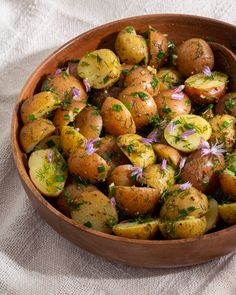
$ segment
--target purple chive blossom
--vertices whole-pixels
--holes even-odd
[[[186,190],[190,188],[191,186],[192,188],[192,184],[190,182],[186,182],[186,183],[180,185],[180,189],[182,190]]]
[[[81,128],[77,127],[74,129],[78,132],[81,130],[79,129]]]
[[[173,90],[175,93],[179,93],[183,91],[185,87],[185,85],[181,85],[179,86]]]
[[[181,138],[179,139],[186,140],[187,140],[187,137],[195,133],[195,130],[191,129],[185,131],[181,134],[183,135],[178,136]]]
[[[200,143],[199,148],[201,149],[206,148],[210,148],[210,144],[203,138],[202,137]]]
[[[62,72],[62,70],[58,68],[55,72],[54,76],[60,75]]]
[[[227,151],[224,148],[223,150],[224,145],[223,143],[219,144],[216,142],[215,144],[210,146],[210,145],[208,142],[209,146],[205,147],[201,147],[201,156],[205,156],[211,154],[217,156],[223,156],[221,155]]]
[[[94,148],[94,144],[96,144],[99,140],[100,142],[100,138],[95,138],[97,139],[88,140],[85,142],[85,146],[84,146],[88,156],[89,155],[90,155],[94,153],[94,151],[95,153],[97,149]]]
[[[180,101],[181,100],[184,98],[184,94],[182,93],[175,93],[171,95],[171,99]]]
[[[175,126],[172,120],[169,125],[169,133],[172,134],[173,134],[176,127],[176,124]]]
[[[151,138],[142,138],[141,137],[140,142],[147,144],[149,144],[153,143],[153,139]]]
[[[84,80],[83,78],[83,83],[85,87],[86,91],[86,92],[90,92],[91,91],[91,87],[87,78],[85,78]]]
[[[166,171],[167,164],[167,160],[165,159],[162,160],[161,170],[164,172]]]
[[[114,207],[116,206],[116,201],[114,197],[113,196],[110,200],[110,204]]]
[[[187,158],[188,157],[184,157],[182,158],[181,159],[181,160],[179,164],[179,168],[180,170],[183,169],[183,168],[185,165]]]
[[[74,87],[73,90],[73,98],[74,100],[78,100],[80,97],[80,90],[78,88]]]
[[[135,177],[137,181],[138,180],[141,180],[143,175],[143,169],[141,167],[135,166],[131,168],[131,172],[132,171],[130,175],[131,177]]]
[[[209,67],[208,66],[204,66],[202,72],[205,76],[209,77],[213,74],[212,73]]]
[[[51,149],[48,153],[47,158],[48,156],[48,163],[52,163],[53,159],[53,153]]]
[[[162,121],[159,126],[160,131],[161,130],[164,130],[166,128],[167,124],[167,122],[166,121]]]

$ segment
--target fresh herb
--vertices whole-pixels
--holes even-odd
[[[148,99],[148,95],[146,93],[142,92],[133,92],[132,91],[131,96],[138,98],[141,98],[143,100],[147,100]]]
[[[171,109],[167,107],[163,107],[165,108],[162,108],[162,112],[165,114],[169,114],[171,111]]]
[[[99,174],[100,173],[101,173],[105,171],[105,166],[99,166],[97,169]]]
[[[106,221],[106,225],[110,228],[111,228],[115,225],[117,224],[117,219],[114,217],[112,217]]]
[[[89,66],[89,63],[88,63],[84,61],[83,61],[81,62],[80,63],[80,64],[82,67],[87,66]]]
[[[80,111],[79,108],[74,108],[73,113],[77,113],[77,115]]]
[[[58,182],[64,182],[65,179],[63,175],[55,175],[55,181]]]
[[[109,80],[110,79],[109,76],[105,76],[107,77],[104,77],[103,82],[105,85]]]
[[[118,112],[122,111],[122,106],[118,104],[114,104],[112,107],[112,110]]]
[[[131,144],[130,143],[127,147],[127,151],[129,155],[134,151],[134,146]]]
[[[55,146],[55,142],[52,140],[50,140],[46,142],[47,147],[49,147],[50,148]]]
[[[196,208],[192,206],[187,208],[181,209],[179,209],[178,212],[179,213],[177,217],[176,216],[175,220],[181,220],[188,216],[189,214],[190,213],[196,210],[198,208]]]
[[[134,32],[134,28],[131,26],[127,26],[124,30],[128,33],[130,33]]]
[[[31,122],[35,120],[36,119],[34,115],[32,114],[31,113],[28,117],[28,121],[32,121]]]
[[[68,115],[64,115],[64,120],[70,120],[70,116]]]
[[[135,222],[139,224],[151,222],[155,220],[156,219],[149,217],[139,216],[132,221]]]
[[[229,99],[225,101],[225,107],[227,111],[232,111],[232,110],[236,105],[236,97],[233,97],[229,98]]]
[[[154,89],[158,86],[158,81],[156,77],[154,76],[153,75],[152,83],[151,84]]]
[[[80,59],[78,58],[73,58],[75,59],[71,59],[70,62],[75,63],[81,62],[80,61]]]
[[[83,224],[83,225],[89,228],[92,228],[92,223],[89,221],[88,221]]]
[[[69,110],[70,105],[72,101],[73,97],[70,93],[70,90],[67,89],[65,92],[65,97],[61,104],[63,109],[65,110]]]
[[[160,118],[158,114],[156,113],[151,119],[151,123],[154,128],[158,126],[159,126],[160,122]]]
[[[195,127],[196,126],[190,123],[186,123],[182,126],[186,129],[189,130],[190,129],[194,129]]]
[[[164,51],[160,50],[157,55],[157,59],[160,60],[164,57],[166,56],[164,55],[166,55]]]
[[[124,103],[125,106],[129,111],[131,107],[131,103],[127,102],[128,103]]]
[[[226,121],[224,121],[223,124],[222,123],[220,130],[221,128],[221,130],[229,127],[230,125],[230,123]]]
[[[128,69],[124,69],[126,70],[122,70],[122,74],[125,75],[126,75],[130,72],[129,71]]]

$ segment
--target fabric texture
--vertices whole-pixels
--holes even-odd
[[[114,20],[130,16],[154,13],[183,13],[207,16],[236,24],[236,11],[235,0],[199,0],[185,1],[168,0],[162,1],[140,0],[80,0],[76,1],[32,0],[0,0],[0,7],[1,14],[0,23],[0,119],[0,223],[0,294],[78,294],[82,295],[135,294],[197,294],[236,294],[235,270],[236,258],[235,253],[198,266],[174,269],[149,269],[135,268],[119,264],[108,262],[99,257],[95,257],[61,237],[42,220],[33,209],[19,180],[12,156],[10,144],[10,123],[12,110],[17,96],[30,73],[53,51],[67,41],[85,31],[101,24]]]

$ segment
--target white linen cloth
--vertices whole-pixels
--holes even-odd
[[[1,120],[0,125],[0,294],[77,294],[81,295],[104,294],[166,294],[170,295],[181,294],[215,294],[236,294],[236,283],[235,278],[236,256],[232,254],[205,264],[193,267],[174,269],[149,269],[135,268],[119,264],[108,262],[99,257],[95,257],[61,237],[42,220],[33,209],[19,180],[11,152],[10,141],[10,122],[12,110],[17,96],[30,73],[53,51],[67,41],[85,31],[99,25],[113,20],[136,15],[155,13],[186,13],[207,16],[236,24],[236,7],[235,0],[194,0],[190,1],[170,0],[161,1],[141,0],[89,0],[67,1],[41,0],[0,0],[0,7],[0,116]]]

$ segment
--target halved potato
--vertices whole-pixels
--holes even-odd
[[[117,138],[117,143],[119,147],[122,151],[129,159],[134,166],[145,167],[155,163],[156,158],[153,150],[151,144],[148,144],[141,142],[142,137],[138,135],[134,134],[124,134],[126,135],[122,135]]]
[[[175,221],[163,220],[162,219],[159,223],[159,227],[160,231],[164,238],[169,239],[182,239],[199,237],[205,233],[207,224],[206,219],[204,216],[200,218],[197,218],[190,216],[184,219]]]
[[[129,134],[136,133],[136,127],[133,119],[130,113],[123,103],[120,101],[116,99],[111,97],[107,97],[102,106],[101,111],[103,121],[107,132],[114,135],[118,136],[124,134],[131,133]]]
[[[137,187],[133,186],[129,187],[125,186],[118,186],[114,187],[114,196],[118,207],[121,211],[129,216],[135,216],[154,212],[156,208],[158,202],[160,198],[160,191],[159,189],[143,187]]]
[[[115,207],[111,203],[109,198],[105,196],[102,192],[98,191],[93,191],[91,192],[83,192],[78,198],[74,199],[74,208],[71,212],[71,218],[78,223],[82,224],[86,226],[95,230],[107,233],[112,233],[112,228],[118,221],[118,216]],[[76,207],[77,204],[77,209]]]
[[[107,88],[111,86],[119,79],[121,71],[121,66],[118,58],[112,50],[108,49],[99,49],[86,54],[82,57],[79,63],[78,68],[78,74],[81,78],[86,79],[91,87],[96,89]]]
[[[219,219],[219,214],[218,203],[214,198],[210,199],[208,203],[209,205],[207,213],[206,212],[205,216],[207,222],[206,231],[207,232],[216,227],[216,225]]]
[[[179,152],[175,149],[167,145],[163,144],[153,144],[153,149],[156,153],[160,161],[161,160],[166,159],[169,165],[174,166],[172,167],[177,168],[181,159],[181,156]]]
[[[32,181],[38,190],[44,195],[50,197],[57,197],[62,191],[64,187],[67,177],[67,166],[65,161],[61,154],[55,149],[44,149],[35,151],[30,155],[28,164],[29,166],[29,174]]]
[[[52,135],[45,138],[41,141],[39,143],[35,148],[35,150],[46,149],[55,147],[60,153],[62,150],[61,144],[61,140],[59,135]]]
[[[48,115],[50,115],[52,111],[59,107],[61,102],[58,95],[52,92],[48,91],[43,91],[28,98],[24,101],[21,107],[20,112],[22,120],[24,124],[38,118],[45,117]]]
[[[60,140],[61,138],[61,145],[64,152],[66,156],[68,156],[75,150],[84,146],[86,139],[80,132],[76,131],[73,127],[69,126],[63,126],[61,129]]]
[[[159,69],[156,75],[160,85],[160,92],[162,92],[162,91],[175,88],[183,82],[183,78],[180,72],[173,68],[168,68],[162,67],[164,68]]]
[[[191,114],[187,115],[182,115],[174,118],[167,126],[164,131],[164,136],[168,144],[180,151],[188,153],[194,151],[198,148],[202,138],[207,140],[211,137],[212,129],[210,124],[206,120],[199,116]],[[189,130],[192,134],[188,135]],[[186,133],[186,138],[185,136]]]
[[[226,223],[230,225],[232,225],[236,224],[236,202],[234,203],[219,205],[219,212],[220,216],[224,221]]]
[[[134,239],[137,239],[146,240],[155,238],[159,228],[159,221],[158,219],[154,220],[152,219],[145,221],[145,219],[144,218],[144,222],[140,223],[139,221],[131,220],[124,221],[114,226],[112,230],[113,230],[114,234],[118,236],[123,237]]]
[[[19,138],[20,138],[20,142],[23,149],[26,153],[30,153],[41,140],[50,135],[55,131],[55,127],[51,121],[46,119],[40,118],[32,121],[26,124],[21,128]]]
[[[131,175],[133,166],[129,164],[125,164],[127,165],[121,165],[114,168],[111,173],[107,180],[107,183],[110,184],[114,183],[115,186],[132,186],[136,184],[135,178],[134,180]]]
[[[217,102],[221,96],[225,94],[227,83],[228,77],[226,74],[219,72],[213,71],[215,72],[212,72],[211,76],[207,76],[202,73],[197,74],[189,77],[185,82],[185,91],[192,101],[199,104],[209,104],[213,102]]]
[[[225,169],[219,176],[221,188],[224,193],[230,195],[230,199],[236,202],[236,174],[231,171],[227,169]]]

